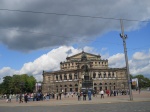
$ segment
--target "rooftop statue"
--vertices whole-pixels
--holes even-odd
[[[84,51],[82,52],[81,61],[87,61],[87,57]]]

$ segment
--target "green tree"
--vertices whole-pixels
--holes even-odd
[[[147,78],[140,74],[141,75],[137,75],[132,78],[138,78],[139,88],[143,88],[150,87],[150,79]]]
[[[5,93],[11,93],[11,89],[13,88],[11,88],[12,84],[11,86],[12,81],[12,77],[11,76],[7,76],[3,78],[3,83],[1,84],[2,92]]]
[[[33,92],[33,91],[35,88],[36,79],[32,76],[30,76],[26,74],[21,74],[23,75],[19,75],[7,76],[3,78],[3,81],[0,85],[0,93],[4,94],[5,93],[13,93],[17,94],[15,93],[26,92]]]
[[[12,80],[12,84],[11,82],[12,86],[12,92],[15,93],[20,93],[20,83],[21,79],[20,75],[13,75]]]
[[[22,76],[21,74],[21,88],[23,92],[33,92],[34,88],[35,90],[36,79],[32,76],[28,76],[27,74],[23,74]]]
[[[130,78],[133,79],[135,77],[131,74],[130,73]]]

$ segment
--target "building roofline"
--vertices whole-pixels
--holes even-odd
[[[99,55],[97,55],[89,53],[83,51],[79,53],[66,58],[66,59],[74,57],[84,53],[90,55],[98,57],[102,57]]]

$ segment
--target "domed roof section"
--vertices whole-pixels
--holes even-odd
[[[84,51],[82,51],[81,61],[87,61],[87,57]]]

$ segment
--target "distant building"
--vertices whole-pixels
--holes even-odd
[[[35,92],[40,92],[42,89],[42,83],[40,82],[36,82],[35,87]]]
[[[99,55],[92,54],[82,51],[82,52],[72,56],[68,57],[67,57],[65,62],[60,62],[60,70],[56,71],[50,72],[43,71],[43,76],[42,91],[43,93],[56,92],[78,92],[84,89],[92,89],[96,91],[100,91],[101,89],[106,90],[126,89],[128,88],[127,81],[126,68],[109,68],[108,66],[108,62],[107,58],[106,60],[101,59],[101,56]]]

